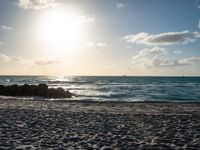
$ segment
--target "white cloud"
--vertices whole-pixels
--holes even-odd
[[[105,43],[99,42],[95,43],[91,41],[88,42],[84,45],[87,47],[95,48],[93,47],[106,47],[107,45],[107,43]]]
[[[165,53],[165,49],[163,48],[156,47],[149,49],[147,48],[140,51],[138,55],[134,56],[133,59],[137,59],[136,60],[145,58],[146,57],[151,57],[155,55],[158,56],[156,55],[161,55]]]
[[[155,47],[153,48],[147,48],[142,50],[136,55],[132,58],[132,63],[137,66],[140,67],[151,67],[156,66],[167,65],[167,63],[171,62],[168,58],[167,60],[165,56],[166,54],[166,50],[163,48]]]
[[[4,43],[0,41],[0,45],[2,45]]]
[[[5,62],[9,63],[7,62],[15,63],[24,64],[28,64],[32,63],[32,61],[27,59],[22,58],[24,57],[18,56],[10,56],[0,53],[0,62]]]
[[[159,34],[151,34],[143,32],[136,34],[128,35],[123,38],[129,43],[143,44],[148,45],[166,45],[181,44],[185,44],[196,41],[199,37],[200,39],[200,32],[193,32],[187,31],[184,31],[180,32],[167,32]]]
[[[167,50],[163,48],[155,47],[153,48],[147,48],[142,50],[136,55],[132,58],[132,63],[136,68],[161,67],[175,67],[179,66],[192,65],[199,64],[200,62],[200,57],[195,57],[185,58],[177,60],[170,58],[168,54],[167,55]]]
[[[160,57],[156,57],[156,55],[152,60],[151,64],[153,68],[154,67],[172,67],[181,66],[184,64],[180,64],[177,60],[174,60],[170,58],[164,56]]]
[[[18,0],[18,3],[17,3],[19,7],[26,9],[31,8],[33,4],[34,3],[30,0]]]
[[[60,5],[62,4],[55,1],[57,0],[18,0],[18,1],[17,3],[20,8],[27,9],[34,9],[38,10],[36,9],[41,9],[51,7],[55,7],[59,5]]]
[[[22,58],[24,57],[18,56],[13,56],[15,57],[11,57],[10,60],[10,61],[22,64],[27,64],[32,63],[32,61],[27,59]]]
[[[10,60],[9,56],[8,56],[4,54],[0,53],[0,62],[6,62],[10,61]]]
[[[200,57],[192,57],[188,58],[185,58],[181,60],[180,61],[181,64],[190,65],[200,63]]]
[[[41,59],[34,62],[34,64],[41,66],[45,66],[59,63],[60,61],[56,59],[52,58],[44,58],[46,59]]]
[[[100,47],[106,47],[108,45],[106,43],[102,43],[101,42],[97,43],[97,46]]]
[[[198,27],[200,28],[200,21],[199,19]]]
[[[82,23],[87,23],[91,24],[95,22],[95,16],[93,15],[89,16],[81,16],[79,17],[79,21]]]
[[[165,49],[164,48],[154,47],[155,48],[147,49],[149,48],[144,49],[141,51],[140,51],[139,55],[143,55],[141,56],[152,54],[161,54],[165,53]]]
[[[117,3],[116,6],[117,11],[118,10],[123,8],[127,6],[126,5],[122,3]]]
[[[175,54],[181,54],[183,52],[179,50],[175,50],[174,53]]]
[[[9,26],[3,25],[2,24],[1,29],[6,30],[13,30],[13,28]]]

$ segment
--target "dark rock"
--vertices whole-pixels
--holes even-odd
[[[11,86],[4,87],[4,92],[3,90],[4,95],[12,96],[16,96],[19,91],[18,85],[9,85]]]
[[[47,95],[48,90],[48,86],[45,84],[39,84],[37,88],[36,89],[36,94],[39,96],[43,96]]]
[[[11,96],[39,96],[53,98],[70,98],[75,95],[73,94],[67,90],[66,92],[63,88],[56,88],[58,89],[52,88],[47,88],[49,87],[45,84],[39,84],[38,86],[34,85],[31,85],[25,84],[20,86],[16,85],[10,85],[8,86],[0,85],[0,95]]]
[[[3,95],[5,90],[5,86],[4,85],[0,85],[0,94]]]

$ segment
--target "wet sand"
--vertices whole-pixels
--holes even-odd
[[[200,149],[200,103],[165,103],[151,102],[131,103],[109,102],[75,102],[71,101],[67,102],[33,101],[7,100],[0,99],[0,149],[51,149],[124,149]]]

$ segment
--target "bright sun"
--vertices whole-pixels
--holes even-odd
[[[64,51],[68,51],[73,49],[79,45],[80,45],[81,41],[83,38],[83,26],[79,17],[74,15],[73,14],[66,11],[60,10],[55,10],[57,11],[52,11],[44,13],[41,17],[38,27],[39,38],[43,43],[44,45],[54,49],[58,52]]]

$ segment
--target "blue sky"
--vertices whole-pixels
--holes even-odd
[[[67,0],[0,0],[0,74],[19,75],[23,74],[36,75],[121,75],[125,74],[130,75],[183,75],[200,76],[200,0]]]

